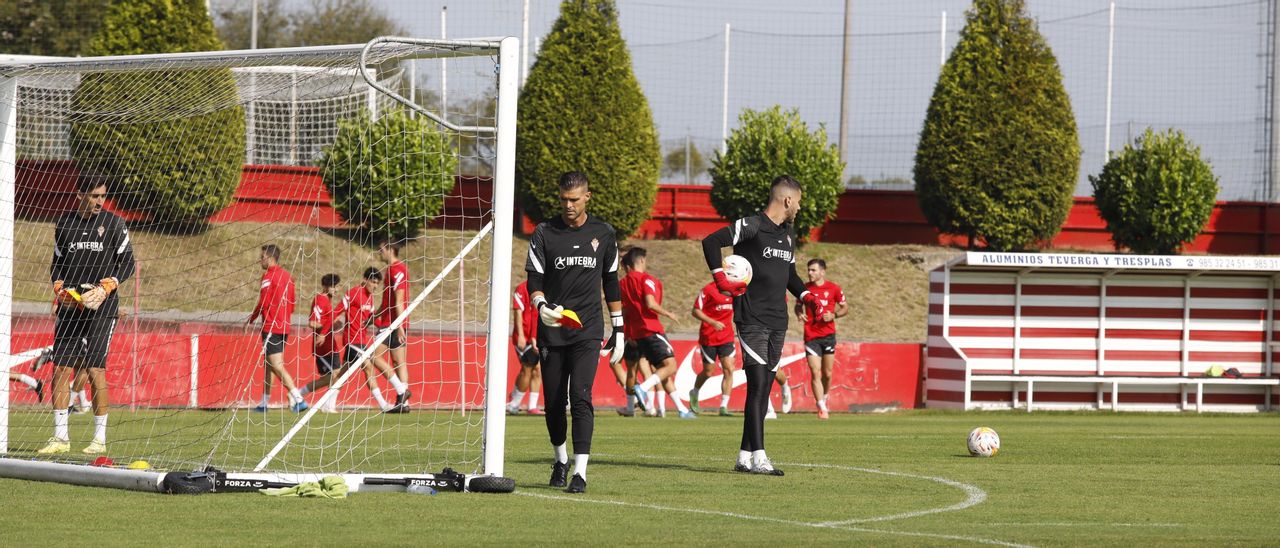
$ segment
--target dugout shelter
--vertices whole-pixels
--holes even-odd
[[[973,409],[1099,409],[1155,411],[1265,411],[1276,407],[1280,377],[1273,361],[1280,334],[1276,330],[1276,298],[1279,257],[1168,256],[967,252],[930,272],[925,370],[925,405],[930,408]],[[1219,368],[1239,375],[1213,376]]]

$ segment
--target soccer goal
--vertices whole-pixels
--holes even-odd
[[[238,491],[343,476],[350,490],[400,490],[417,482],[457,490],[510,491],[515,483],[502,477],[511,277],[518,43],[517,39],[435,40],[384,37],[359,45],[68,59],[0,58],[0,375],[21,380],[0,384],[0,476],[164,492]],[[108,188],[105,210],[123,219],[128,234],[113,254],[130,248],[136,268],[117,288],[105,361],[105,388],[77,373],[94,360],[89,338],[73,356],[40,357],[53,343],[57,315],[50,266],[64,255],[55,240],[55,224],[69,212],[81,220],[82,189]],[[55,368],[74,373],[66,429],[69,449],[40,453],[56,435],[53,402],[68,398],[52,388]],[[341,326],[326,335],[333,348],[323,346],[311,324],[323,281],[340,280],[327,298]],[[263,306],[286,316],[283,337],[265,339],[263,321],[245,322]],[[319,376],[316,352],[339,354],[330,386],[302,390]],[[278,311],[291,299],[271,261],[292,277],[292,315]],[[267,373],[263,354],[277,356],[285,375]],[[399,315],[382,304],[404,288]],[[105,452],[89,447],[105,430]],[[92,241],[92,220],[82,236]],[[367,344],[343,350],[358,338]],[[285,389],[286,375],[298,392]]]

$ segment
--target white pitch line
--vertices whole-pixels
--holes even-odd
[[[918,475],[905,473],[838,465],[803,463],[778,463],[793,466],[836,469],[932,481],[960,489],[966,493],[966,499],[956,504],[948,506],[877,517],[825,522],[819,525],[836,526],[860,523],[867,523],[888,521],[913,518],[932,514],[966,509],[986,501],[987,493],[983,490],[975,486],[940,477]]]
[[[1056,527],[1077,527],[1081,526],[1094,527],[1183,527],[1185,524],[1173,523],[1118,523],[1096,522],[1008,522],[1004,523],[987,523],[984,525],[995,526],[1033,526]]]
[[[623,501],[592,499],[563,495],[551,495],[518,491],[514,494],[530,497],[553,500],[648,509],[669,512],[677,512],[728,517],[752,521],[758,521],[804,527],[830,529],[857,532],[969,542],[1018,548],[1030,548],[1030,545],[1021,544],[985,538],[906,531],[898,531],[797,521],[770,517],[694,508],[685,508]]]
[[[978,537],[905,531],[885,530],[850,526],[856,523],[882,522],[917,517],[937,513],[962,510],[986,501],[987,493],[978,487],[945,478],[839,465],[786,462],[777,462],[782,465],[833,469],[927,480],[958,488],[966,493],[966,499],[959,503],[943,507],[877,517],[829,522],[807,522],[731,512],[693,508],[684,508],[633,502],[595,499],[521,492],[515,494],[547,499],[642,508],[656,510],[720,516],[755,521],[760,521],[804,527],[834,529],[845,531],[952,540],[1024,548],[1028,545]],[[670,458],[660,456],[631,454],[626,457],[652,460]],[[596,454],[597,458],[612,456],[607,454]]]

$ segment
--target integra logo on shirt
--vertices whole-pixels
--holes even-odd
[[[764,259],[777,258],[790,262],[792,258],[792,251],[784,249],[777,249],[770,247],[765,247],[762,254]]]
[[[578,266],[593,269],[597,267],[597,258],[589,256],[571,256],[567,257],[557,257],[555,261],[555,266],[557,270],[562,270],[571,266]]]
[[[80,251],[87,250],[97,252],[103,252],[103,245],[101,242],[93,241],[82,241],[80,242],[75,242],[69,246],[69,251]]]

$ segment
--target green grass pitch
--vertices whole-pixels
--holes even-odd
[[[703,417],[694,421],[618,417],[603,409],[597,422],[586,495],[570,496],[547,486],[550,452],[542,419],[523,416],[508,419],[507,474],[518,480],[516,494],[355,494],[345,500],[277,499],[254,494],[226,494],[183,497],[0,479],[0,545],[19,546],[56,543],[72,545],[608,545],[1032,545],[1277,545],[1276,509],[1280,488],[1280,419],[1275,413],[1248,415],[904,412],[868,415],[835,415],[827,422],[800,413],[767,423],[768,450],[785,477],[761,477],[730,472],[741,432],[741,418]],[[965,450],[965,434],[979,424],[998,430],[1004,446],[995,459],[971,458]]]

